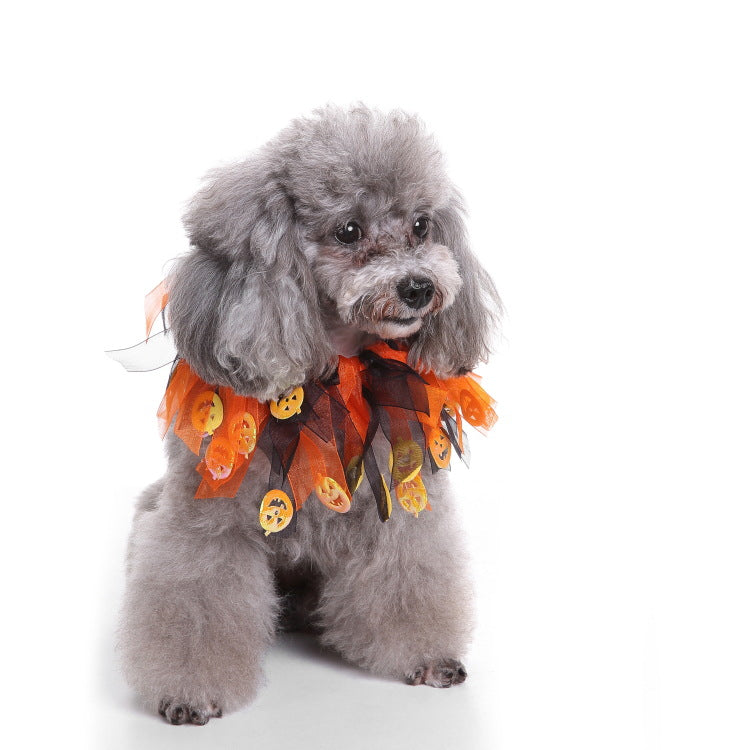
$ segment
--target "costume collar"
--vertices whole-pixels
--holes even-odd
[[[259,521],[267,534],[292,531],[297,512],[313,494],[330,509],[343,514],[349,510],[364,479],[375,496],[381,521],[391,518],[394,494],[402,508],[416,516],[430,507],[422,475],[448,468],[453,452],[466,461],[467,455],[463,422],[485,432],[497,421],[491,400],[473,373],[443,380],[430,372],[418,372],[407,364],[408,351],[380,341],[355,357],[339,357],[337,371],[330,380],[305,383],[269,403],[237,394],[228,387],[211,385],[202,380],[183,359],[176,362],[158,414],[163,436],[171,426],[177,436],[200,458],[196,467],[202,479],[195,496],[200,499],[235,497],[257,452],[264,453],[270,466],[267,492],[262,501]]]

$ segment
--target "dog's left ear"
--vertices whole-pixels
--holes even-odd
[[[490,353],[493,334],[502,314],[502,303],[493,282],[470,249],[463,217],[464,211],[460,196],[455,191],[448,204],[435,212],[432,218],[432,236],[434,241],[447,247],[455,257],[463,283],[452,305],[429,319],[417,335],[410,349],[410,364],[430,370],[443,377],[462,374],[475,368],[478,363],[486,361]]]

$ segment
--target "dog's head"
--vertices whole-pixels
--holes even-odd
[[[351,339],[409,339],[411,363],[445,376],[469,370],[488,355],[491,328],[500,304],[493,284],[468,247],[460,197],[446,176],[439,150],[418,119],[397,112],[386,115],[361,107],[346,111],[330,107],[295,122],[248,160],[213,172],[192,203],[185,219],[193,250],[179,262],[170,278],[170,320],[178,351],[207,382],[229,385],[239,392],[267,400],[309,379],[325,376],[335,367],[337,334],[346,331]]]

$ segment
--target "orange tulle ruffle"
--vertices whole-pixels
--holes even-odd
[[[202,476],[195,498],[234,498],[257,451],[264,453],[270,464],[268,490],[261,506],[260,521],[267,534],[278,533],[293,527],[296,513],[313,494],[330,509],[342,513],[348,511],[364,478],[376,497],[380,518],[385,521],[391,516],[394,494],[401,507],[416,516],[429,505],[422,475],[449,467],[452,452],[466,458],[464,422],[482,431],[490,429],[497,419],[492,400],[473,373],[445,380],[413,369],[407,363],[408,353],[382,342],[369,348],[356,357],[340,357],[336,376],[329,381],[305,384],[268,403],[236,394],[231,388],[205,383],[184,360],[177,360],[157,414],[163,437],[170,428],[198,458],[197,471]]]

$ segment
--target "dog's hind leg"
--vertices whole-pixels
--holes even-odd
[[[150,705],[173,724],[189,723],[200,724],[251,701],[262,678],[262,660],[274,633],[277,603],[267,549],[260,539],[249,538],[243,531],[236,500],[198,500],[176,497],[177,489],[167,484],[157,509],[139,516],[133,534],[119,642],[126,678]]]

